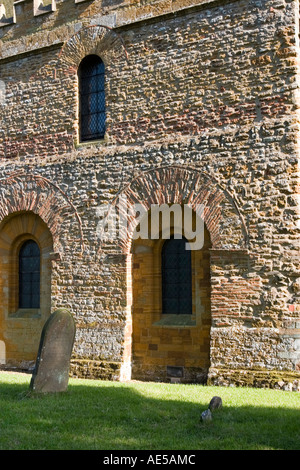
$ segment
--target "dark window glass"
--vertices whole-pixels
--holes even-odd
[[[105,123],[106,119],[105,106],[105,92],[104,88],[105,68],[103,61],[97,55],[90,55],[83,59],[79,67],[78,73],[79,81],[79,89],[80,135],[80,141],[86,141],[98,139],[102,139],[105,134]]]
[[[40,251],[37,243],[30,239],[23,244],[19,253],[19,308],[40,308]]]
[[[191,258],[191,251],[184,249],[187,241],[184,237],[181,239],[176,239],[172,238],[164,243],[162,251],[162,308],[164,314],[192,314],[192,281]]]

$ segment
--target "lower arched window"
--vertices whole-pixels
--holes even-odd
[[[23,309],[26,308],[36,309],[40,308],[40,250],[38,244],[33,240],[28,240],[23,243],[19,252],[19,308]]]
[[[162,250],[162,263],[161,267],[162,275],[162,314],[192,314],[192,276],[191,255],[191,251],[186,249],[187,240],[183,237],[180,239],[171,238],[164,243]]]

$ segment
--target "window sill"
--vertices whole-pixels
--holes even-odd
[[[27,319],[32,318],[41,318],[41,310],[39,309],[19,309],[14,313],[9,315],[9,318],[14,318],[18,319],[23,318]]]
[[[78,149],[91,146],[103,146],[108,144],[108,136],[105,135],[103,139],[94,140],[86,141],[80,141],[75,143],[75,148]]]
[[[193,315],[181,314],[176,315],[172,314],[164,314],[159,321],[153,323],[153,326],[166,327],[172,327],[176,328],[181,327],[179,328],[186,327],[195,327],[196,325],[196,320],[194,316]]]

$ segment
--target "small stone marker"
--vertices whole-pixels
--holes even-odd
[[[222,399],[220,397],[216,396],[214,396],[211,400],[209,404],[209,408],[212,412],[214,410],[222,407]]]
[[[214,409],[222,408],[222,400],[220,397],[216,396],[214,396],[211,400],[209,404],[208,409],[201,413],[201,421],[203,422],[207,422],[212,421],[212,411],[216,410]]]
[[[37,359],[30,384],[30,389],[35,392],[58,392],[65,391],[68,385],[70,362],[75,336],[75,323],[72,314],[66,309],[58,309],[51,315],[45,324],[42,331]]]
[[[202,411],[201,418],[202,422],[208,422],[212,420],[212,415],[210,410],[208,409],[203,412]]]

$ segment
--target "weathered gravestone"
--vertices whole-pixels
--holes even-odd
[[[70,362],[75,336],[76,326],[72,314],[66,309],[58,309],[51,315],[45,324],[42,331],[37,358],[30,385],[30,389],[35,392],[58,392],[65,391],[68,385]]]
[[[212,411],[216,409],[222,408],[222,399],[220,397],[216,396],[214,396],[211,400],[209,404],[209,409]]]

